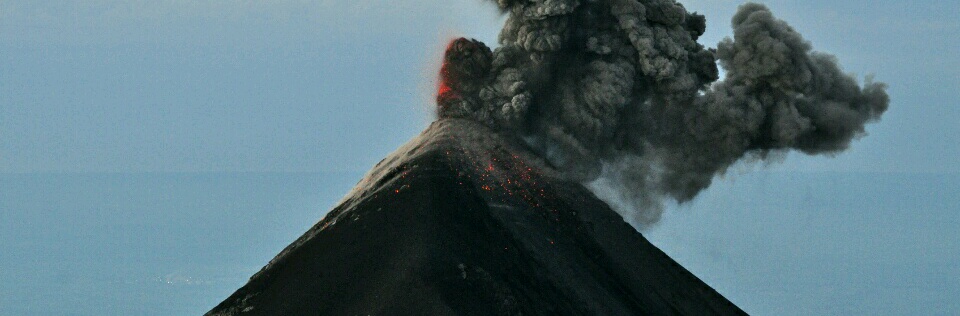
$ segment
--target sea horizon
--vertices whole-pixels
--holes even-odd
[[[364,175],[360,172],[45,172],[37,173],[0,173],[0,253],[0,313],[20,315],[72,314],[77,315],[194,315],[206,312],[246,282],[248,278],[327,213]],[[799,172],[762,170],[728,175],[688,205],[670,205],[662,222],[642,233],[679,263],[751,314],[807,314],[842,310],[853,313],[921,310],[946,313],[959,313],[960,273],[951,268],[959,258],[960,237],[954,229],[960,226],[960,203],[953,193],[960,192],[960,174],[859,172]],[[806,240],[802,245],[787,245],[792,240]],[[893,251],[911,256],[887,256]]]

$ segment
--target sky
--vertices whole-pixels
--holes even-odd
[[[182,1],[2,1],[0,10],[0,172],[20,173],[41,172],[363,171],[424,128],[433,118],[431,100],[439,58],[446,41],[456,36],[475,37],[493,45],[503,19],[492,4],[475,0],[449,1]],[[960,143],[952,138],[960,133],[960,105],[960,21],[956,20],[960,5],[952,1],[766,1],[776,15],[794,25],[818,50],[837,55],[845,71],[888,83],[892,102],[881,122],[867,126],[870,135],[855,143],[850,150],[831,159],[790,154],[783,163],[759,167],[777,170],[954,173],[960,171]],[[709,28],[700,42],[712,47],[730,32],[729,21],[739,1],[683,1],[688,9],[706,14]]]
[[[24,254],[2,258],[0,275],[10,302],[31,297],[40,314],[144,311],[143,292],[116,288],[127,293],[74,298],[96,306],[51,311],[47,297],[52,293],[89,293],[84,280],[100,280],[101,262],[152,277],[197,264],[210,271],[227,271],[225,263],[243,266],[215,291],[198,294],[163,287],[152,301],[196,299],[187,315],[210,308],[329,209],[361,174],[431,123],[436,74],[446,41],[458,36],[475,37],[493,46],[503,20],[493,5],[478,0],[230,1],[0,1],[0,229],[0,252]],[[955,264],[960,258],[960,198],[955,196],[960,179],[960,18],[960,1],[809,1],[762,1],[809,40],[815,49],[836,55],[845,71],[887,83],[892,103],[880,122],[867,125],[868,135],[834,158],[791,153],[778,163],[739,165],[690,204],[670,207],[661,223],[643,235],[735,303],[757,314],[915,314],[918,307],[949,314],[960,311]],[[711,47],[730,34],[729,20],[740,1],[688,0],[685,7],[707,16],[707,32],[699,42]],[[41,273],[48,285],[30,285],[21,281]],[[87,258],[87,268],[74,265],[70,258]],[[37,245],[54,245],[47,251],[33,251]],[[96,251],[117,251],[104,259]],[[203,228],[214,221],[224,229]],[[65,275],[84,282],[63,281]]]

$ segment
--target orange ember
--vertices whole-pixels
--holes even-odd
[[[447,82],[441,82],[438,89],[437,95],[438,97],[443,96],[443,95],[449,93],[452,89],[445,83]]]
[[[448,70],[451,66],[448,59],[445,57],[439,73],[439,82],[436,99],[439,106],[443,106],[446,101],[457,98],[458,97],[457,93],[452,90],[451,85],[455,85],[455,83],[450,81],[452,78]],[[451,40],[447,46],[446,51],[450,51],[457,40]]]

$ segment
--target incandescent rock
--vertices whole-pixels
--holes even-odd
[[[565,179],[540,158],[530,153],[523,143],[507,138],[474,121],[443,118],[378,164],[339,205],[250,279],[250,281],[206,315],[646,315],[739,315],[745,313],[647,241],[641,234],[579,183]]]

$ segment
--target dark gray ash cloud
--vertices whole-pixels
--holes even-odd
[[[709,186],[714,176],[722,173],[739,160],[749,157],[762,159],[775,152],[793,149],[809,154],[832,154],[846,149],[852,140],[865,135],[864,124],[878,120],[890,103],[884,84],[868,80],[863,84],[842,71],[835,58],[812,50],[811,44],[785,22],[778,19],[763,5],[751,3],[742,5],[732,20],[734,36],[709,49],[696,41],[705,32],[705,16],[689,12],[674,0],[497,0],[498,5],[509,16],[494,51],[476,40],[456,39],[446,52],[437,101],[439,117],[469,118],[528,141],[534,149],[572,179],[614,190],[615,194],[602,194],[624,206],[619,210],[630,222],[644,227],[659,220],[664,199],[687,202]],[[717,63],[723,68],[725,77],[720,81]]]

